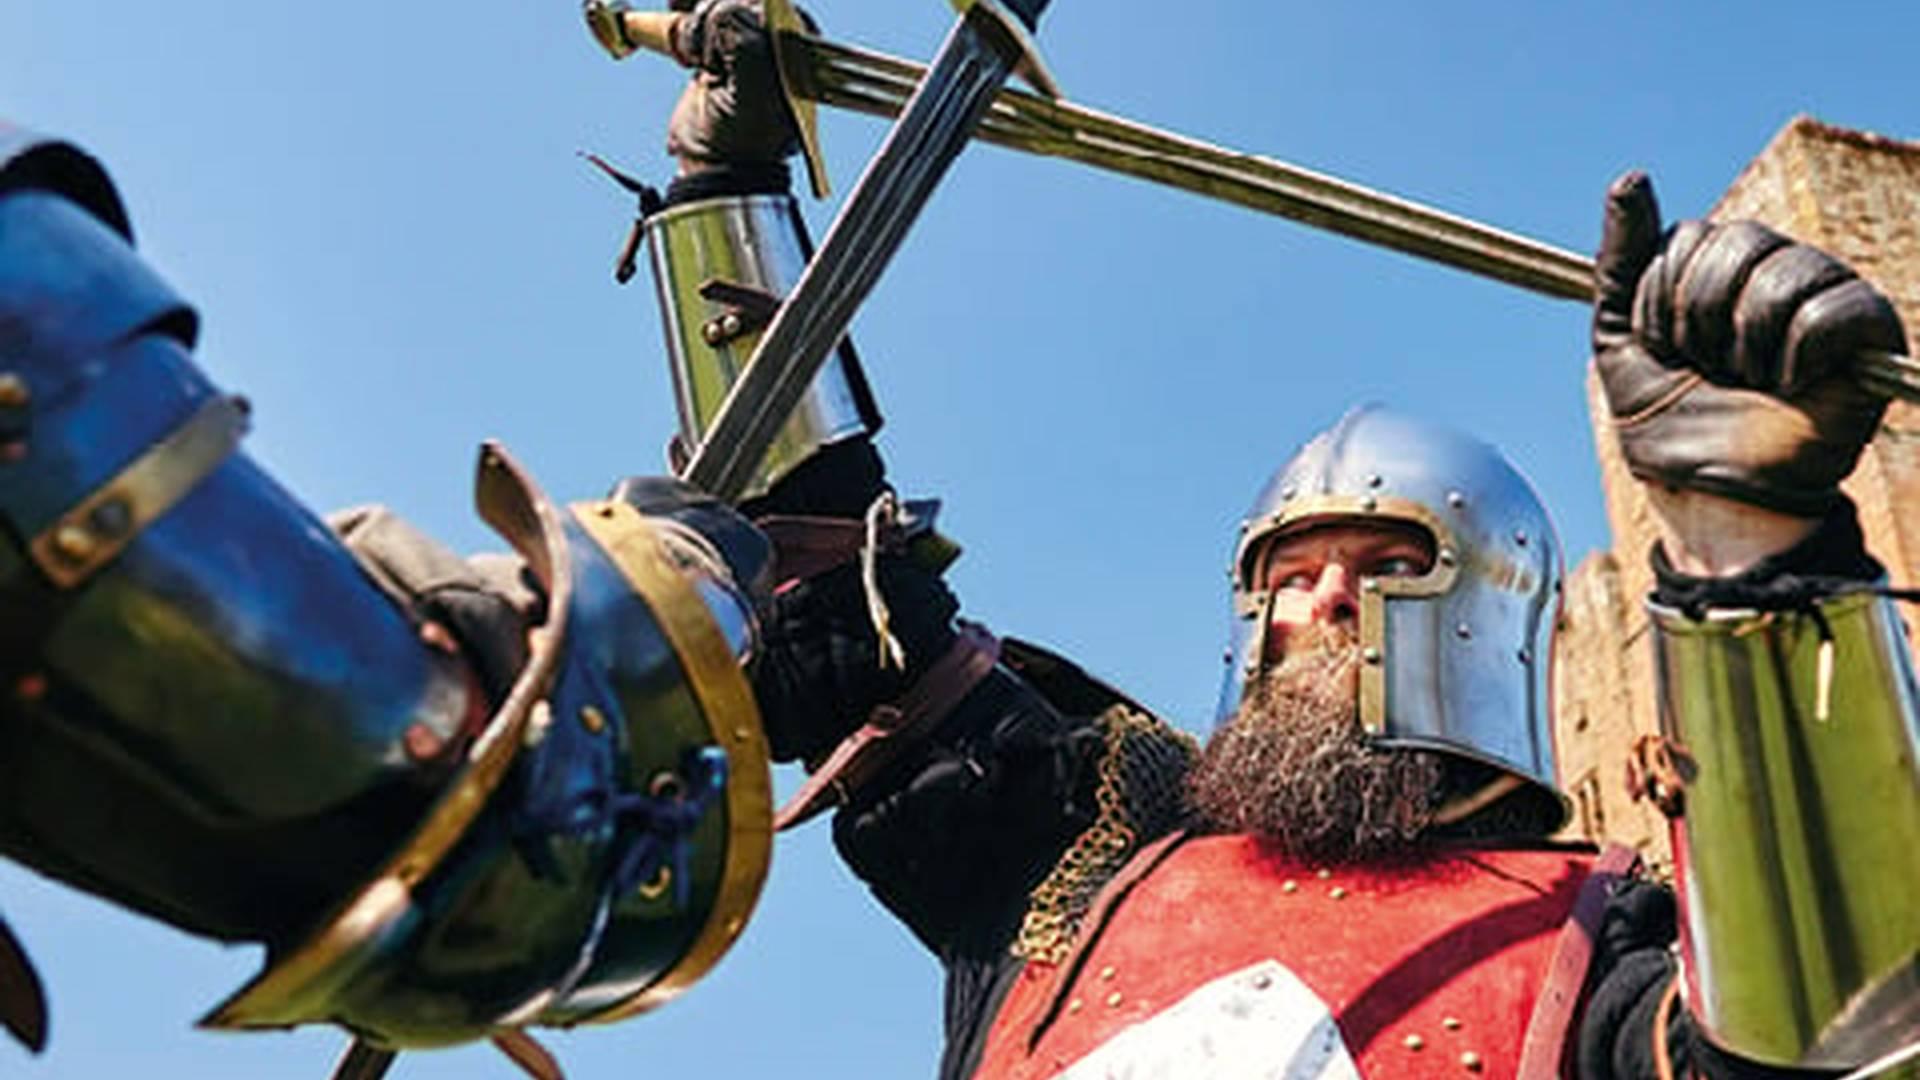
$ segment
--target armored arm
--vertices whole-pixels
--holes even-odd
[[[1649,616],[1658,680],[1659,734],[1639,745],[1635,783],[1671,818],[1678,884],[1680,953],[1676,979],[1651,979],[1616,1040],[1623,1053],[1645,1045],[1708,1076],[1745,1075],[1764,1069],[1854,1070],[1911,1045],[1920,1026],[1920,913],[1909,897],[1920,872],[1920,723],[1908,636],[1838,482],[1852,469],[1886,405],[1846,379],[1840,362],[1859,346],[1904,348],[1904,332],[1888,300],[1837,260],[1752,223],[1684,222],[1664,232],[1645,177],[1626,176],[1610,191],[1594,327],[1596,362],[1628,464],[1645,483],[1662,529]]]

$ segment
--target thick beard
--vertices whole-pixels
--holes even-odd
[[[1232,719],[1213,733],[1189,779],[1190,799],[1203,827],[1213,831],[1252,834],[1280,853],[1322,865],[1386,861],[1412,849],[1434,815],[1443,778],[1442,758],[1431,752],[1371,747],[1358,723],[1357,694],[1360,649],[1350,632],[1331,628],[1312,634],[1290,637],[1288,654],[1253,687]]]

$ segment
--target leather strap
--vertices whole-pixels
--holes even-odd
[[[864,521],[856,518],[824,517],[793,515],[773,515],[757,519],[754,523],[772,543],[776,558],[772,573],[775,584],[814,577],[856,558],[864,545],[866,538]]]
[[[1619,845],[1608,845],[1579,889],[1571,912],[1560,933],[1542,987],[1525,1032],[1517,1076],[1518,1080],[1553,1080],[1563,1075],[1561,1066],[1567,1038],[1592,962],[1595,941],[1613,885],[1637,872],[1641,859],[1635,850]]]
[[[946,716],[997,664],[1000,644],[983,626],[961,620],[953,646],[927,669],[898,700],[875,707],[864,724],[842,740],[773,819],[776,830],[785,830],[845,801],[909,749],[923,742]]]

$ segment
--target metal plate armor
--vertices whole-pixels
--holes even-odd
[[[1530,781],[1563,809],[1555,778],[1547,670],[1562,573],[1560,543],[1545,510],[1525,480],[1497,451],[1478,440],[1375,407],[1362,407],[1310,442],[1272,477],[1243,521],[1232,564],[1234,622],[1219,716],[1229,716],[1262,666],[1271,596],[1256,573],[1265,544],[1285,532],[1332,521],[1382,521],[1411,525],[1433,539],[1435,559],[1427,572],[1416,577],[1363,579],[1358,624],[1365,662],[1360,679],[1361,722],[1377,743],[1438,749],[1490,764]]]
[[[1899,1049],[1920,1035],[1920,837],[1920,708],[1904,625],[1888,600],[1857,593],[1820,602],[1819,612],[1832,637],[1824,639],[1813,616],[1726,611],[1697,622],[1653,604],[1661,721],[1680,791],[1668,793],[1681,895],[1685,1002],[1712,1040],[1741,1056],[1771,1065],[1853,1069]]]
[[[543,599],[526,661],[494,704],[453,640],[386,591],[325,525],[236,447],[247,415],[193,363],[194,312],[139,259],[105,172],[67,145],[0,131],[0,609],[0,853],[193,932],[267,943],[268,969],[206,1019],[220,1028],[340,1022],[377,1047],[439,1045],[540,1025],[616,1020],[667,1000],[710,968],[743,928],[765,874],[772,830],[767,750],[743,670],[756,634],[744,588],[766,557],[764,540],[718,505],[684,513],[646,501],[644,486],[560,513],[497,446],[483,449],[476,492],[480,513],[512,543]]]

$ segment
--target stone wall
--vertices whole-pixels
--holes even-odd
[[[1590,371],[1587,390],[1613,543],[1612,551],[1590,554],[1569,576],[1555,658],[1556,730],[1562,785],[1576,805],[1568,833],[1636,845],[1659,867],[1669,862],[1664,820],[1646,805],[1629,799],[1624,782],[1626,756],[1634,739],[1655,729],[1652,662],[1641,601],[1652,585],[1646,556],[1656,533],[1647,503],[1619,452],[1597,380]],[[1803,116],[1790,121],[1736,180],[1711,213],[1712,218],[1753,218],[1843,258],[1893,299],[1911,333],[1920,337],[1920,144],[1842,129]],[[1897,402],[1846,488],[1859,507],[1868,543],[1898,584],[1920,580],[1920,407]]]

